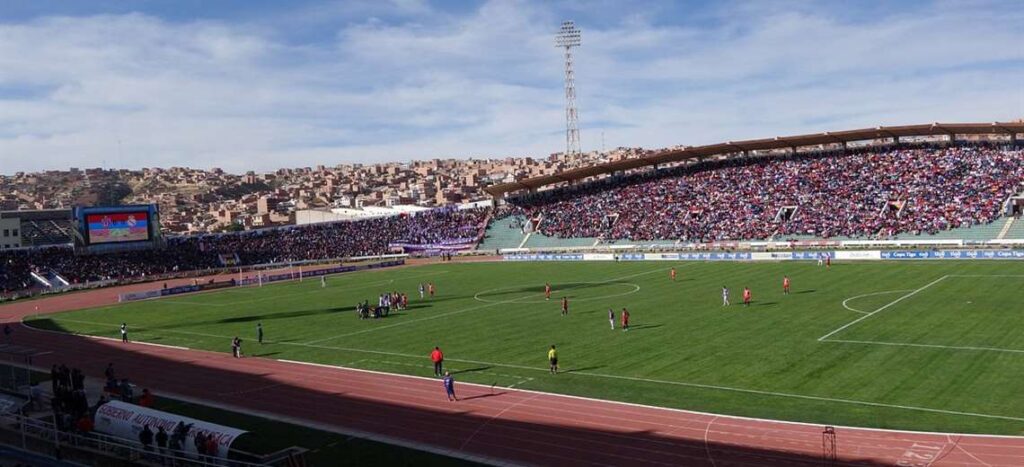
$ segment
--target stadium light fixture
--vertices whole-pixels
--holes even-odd
[[[564,21],[556,35],[555,42],[556,47],[564,48],[565,58],[566,139],[566,156],[580,154],[580,137],[578,123],[578,112],[576,98],[572,48],[581,46],[581,31],[575,25],[573,21]]]

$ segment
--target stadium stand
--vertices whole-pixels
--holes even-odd
[[[689,241],[754,240],[776,238],[892,238],[922,235],[935,237],[966,236],[988,240],[997,237],[1003,224],[988,225],[1002,216],[1003,203],[1016,192],[1024,174],[1024,151],[981,144],[966,144],[953,147],[905,146],[720,160],[615,178],[509,200],[530,217],[542,216],[538,231],[547,236],[565,239],[624,239],[634,241],[677,239]]]
[[[95,255],[75,255],[70,246],[0,251],[0,291],[7,293],[33,287],[32,272],[44,275],[58,274],[73,284],[115,279],[134,278],[221,267],[221,255],[237,255],[239,266],[386,254],[397,244],[422,246],[426,249],[450,244],[473,246],[481,237],[488,209],[455,210],[451,209],[438,209],[411,216],[396,216],[348,222],[336,222],[244,232],[167,238],[167,248]]]

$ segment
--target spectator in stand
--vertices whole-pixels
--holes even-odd
[[[517,214],[540,220],[538,228],[543,234],[558,237],[597,237],[638,241],[677,240],[700,242],[781,237],[803,235],[827,238],[839,236],[883,238],[906,234],[914,235],[988,223],[1000,217],[1002,203],[1017,191],[1019,182],[1024,176],[1024,152],[979,145],[952,147],[904,147],[751,158],[691,164],[659,172],[601,181],[529,197],[504,210],[503,214]]]
[[[440,208],[420,213],[347,222],[338,222],[257,230],[245,232],[175,237],[167,237],[167,248],[97,255],[75,255],[69,247],[51,247],[0,252],[0,289],[16,291],[32,287],[31,271],[55,271],[74,284],[113,279],[122,280],[222,267],[219,255],[238,256],[240,266],[256,264],[293,262],[304,260],[387,254],[393,245],[406,245],[416,248],[443,245],[471,245],[481,238],[489,213],[488,209],[466,209]]]

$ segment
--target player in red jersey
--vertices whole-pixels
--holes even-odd
[[[790,280],[788,276],[784,276],[783,285],[783,291],[785,295],[791,294],[790,293]]]
[[[744,306],[749,306],[751,302],[752,297],[752,293],[748,287],[745,287],[743,291],[743,298]]]
[[[673,266],[670,271],[671,280],[674,282],[676,281],[677,273],[675,268]]]
[[[826,268],[830,268],[831,266],[831,254],[826,254]]]
[[[563,316],[568,315],[569,311],[569,303],[567,297],[563,297],[561,307],[561,315]]]
[[[431,282],[429,283],[428,284],[428,292],[430,297],[433,298],[435,294],[435,287],[433,283]]]
[[[621,325],[624,331],[629,331],[629,326],[630,314],[626,308],[623,308],[621,314]]]
[[[550,300],[551,294],[551,288],[550,283],[546,283],[545,286],[545,294],[546,300]]]

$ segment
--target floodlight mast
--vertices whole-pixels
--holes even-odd
[[[576,98],[572,48],[581,46],[581,32],[575,25],[573,21],[565,21],[556,35],[556,47],[565,48],[565,71],[566,127],[566,156],[581,154],[578,122],[578,114]]]

